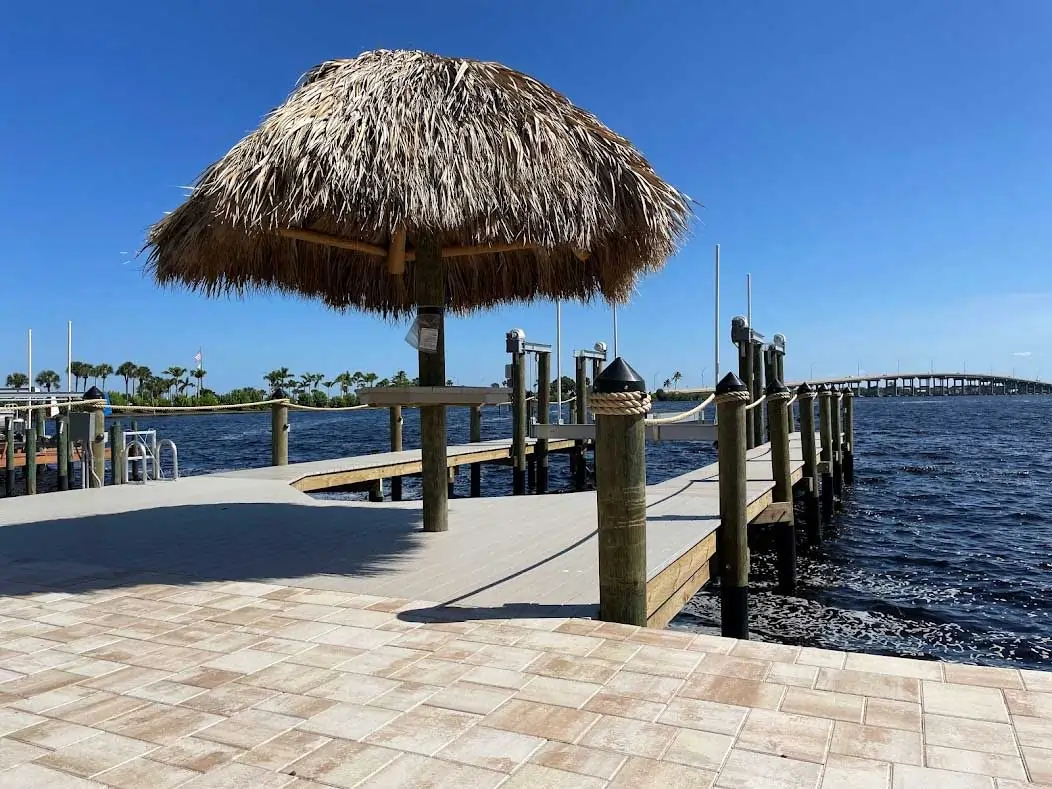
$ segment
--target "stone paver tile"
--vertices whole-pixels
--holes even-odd
[[[892,765],[886,762],[834,754],[830,754],[827,758],[820,789],[843,789],[848,786],[852,789],[889,789]]]
[[[116,717],[148,705],[147,701],[128,696],[123,696],[105,692],[97,692],[78,701],[74,701],[47,711],[48,716],[71,722],[93,726],[111,718]]]
[[[516,698],[525,700],[580,708],[604,686],[598,684],[568,680],[545,676],[538,676],[533,679],[516,694]]]
[[[492,667],[473,667],[463,676],[463,680],[475,684],[489,685],[519,690],[531,679],[531,675],[522,672]]]
[[[596,620],[582,619],[571,619],[556,628],[555,632],[579,635],[590,635],[596,631],[602,623]]]
[[[528,670],[532,671],[531,667],[538,658],[545,654],[537,650],[511,646],[484,644],[481,649],[463,659],[465,663],[478,666],[487,666],[517,671]],[[440,653],[436,652],[436,656]]]
[[[457,639],[457,634],[423,628],[418,628],[401,635],[386,646],[390,648],[399,648],[427,652],[433,652],[449,642]]]
[[[548,741],[529,758],[531,762],[559,770],[606,779],[611,779],[627,758],[621,754],[565,743]]]
[[[433,657],[445,660],[464,662],[469,658],[485,649],[489,644],[485,642],[473,641],[460,638],[447,642],[432,652]],[[540,653],[536,650],[529,650],[534,660]]]
[[[171,677],[171,672],[156,669],[134,666],[130,666],[109,674],[87,680],[82,683],[85,687],[121,694],[142,686]],[[1,691],[4,686],[0,686]]]
[[[104,695],[99,691],[78,685],[72,685],[27,698],[14,697],[6,706],[31,713],[43,713],[91,696]]]
[[[340,671],[384,677],[389,677],[399,671],[428,656],[428,653],[415,649],[411,649],[390,645],[386,645],[354,657],[338,666]]]
[[[391,678],[404,681],[444,686],[454,683],[470,671],[472,667],[466,664],[426,657],[394,673]]]
[[[0,788],[5,789],[99,789],[105,785],[99,783],[54,770],[36,763],[21,764],[0,774]]]
[[[299,730],[289,730],[260,744],[236,758],[238,762],[276,771],[281,771],[293,762],[323,746],[334,741],[327,737]]]
[[[179,672],[202,664],[215,658],[215,652],[192,648],[172,646],[149,652],[143,655],[130,658],[125,662],[135,666],[170,672]]]
[[[1011,725],[992,722],[925,714],[923,722],[925,744],[931,746],[943,746],[951,748],[974,750],[992,754],[1017,755],[1018,751],[1016,744],[1015,734]]]
[[[1,647],[9,652],[15,652],[25,654],[35,653],[45,651],[60,646],[61,642],[47,639],[30,636],[18,638],[3,642]]]
[[[48,720],[20,730],[10,735],[12,738],[51,750],[62,748],[99,734],[98,730],[90,727],[59,720]]]
[[[667,761],[680,763],[717,773],[734,744],[734,737],[691,729],[677,729],[672,743],[662,758]]]
[[[149,753],[149,759],[199,772],[206,772],[235,759],[243,753],[241,749],[193,737],[185,737],[168,746]]]
[[[288,656],[280,653],[266,652],[249,648],[225,654],[202,664],[204,668],[220,669],[225,671],[238,672],[245,674],[252,674],[283,660]]]
[[[171,675],[172,680],[183,684],[192,685],[205,689],[214,689],[235,680],[241,679],[243,675],[239,672],[226,671],[219,669],[196,667]]]
[[[690,647],[694,639],[694,634],[688,632],[665,629],[640,628],[629,636],[628,640],[654,646],[660,646],[675,649],[684,650]]]
[[[818,667],[784,662],[773,662],[765,680],[769,683],[791,686],[809,689],[813,687],[819,671]]]
[[[923,705],[925,713],[1003,722],[1008,722],[1008,710],[1001,690],[994,688],[938,682],[924,681],[923,686]],[[1007,691],[1014,694],[1020,691]]]
[[[720,675],[696,674],[679,690],[678,696],[689,698],[702,699],[732,705],[773,710],[777,709],[787,689],[781,685]]]
[[[0,684],[0,693],[28,697],[47,692],[83,681],[84,677],[77,674],[56,669],[50,669],[17,679],[11,680]],[[94,687],[99,687],[95,685],[88,685]]]
[[[453,741],[480,720],[480,716],[458,711],[429,706],[425,704],[414,708],[368,735],[365,740],[372,744],[430,756]]]
[[[1052,693],[1005,690],[1004,695],[1012,715],[1035,717],[1052,719]]]
[[[339,624],[316,621],[285,619],[286,625],[271,631],[272,636],[280,638],[305,642],[309,641],[316,636],[326,633],[336,628]]]
[[[628,671],[618,671],[606,684],[605,689],[622,695],[655,702],[669,702],[685,683],[682,679],[674,677],[663,677],[650,674],[637,673]]]
[[[943,681],[943,663],[932,661],[925,661],[891,656],[860,653],[848,653],[845,663],[845,669],[850,670],[907,677],[924,680]]]
[[[664,711],[666,705],[662,703],[643,700],[605,691],[601,691],[593,696],[583,705],[583,709],[597,713],[652,722]]]
[[[282,662],[270,666],[247,676],[239,681],[246,684],[283,692],[302,694],[325,683],[338,678],[341,673],[331,670]]]
[[[1012,755],[998,754],[948,747],[928,745],[925,750],[925,764],[929,767],[1024,780],[1027,776],[1022,760],[1018,754]]]
[[[116,789],[171,789],[184,784],[192,778],[196,777],[197,773],[186,769],[144,758],[137,758],[99,774],[93,779]]]
[[[596,658],[566,656],[555,654],[545,654],[529,665],[528,669],[529,673],[537,674],[559,678],[602,684],[608,682],[621,668],[621,664]]]
[[[303,695],[314,696],[340,702],[366,703],[385,693],[398,687],[400,683],[396,680],[361,674],[335,672],[336,678],[308,690]]]
[[[1026,690],[1032,691],[1052,693],[1052,672],[1025,669],[1019,672]]]
[[[629,755],[658,759],[669,746],[676,734],[677,729],[671,726],[632,719],[607,716],[602,716],[583,736],[579,742],[586,747],[599,748]]]
[[[703,674],[730,677],[758,681],[763,680],[770,669],[770,661],[765,661],[715,654],[707,654],[697,665],[696,672]]]
[[[785,712],[830,719],[861,723],[865,699],[860,696],[824,691],[813,690],[797,687],[789,687],[782,701],[780,709]]]
[[[993,778],[964,773],[916,766],[895,764],[893,768],[893,789],[993,789]]]
[[[1032,781],[1052,784],[1052,748],[1028,746],[1022,746],[1021,750]]]
[[[202,688],[168,680],[161,680],[127,691],[127,695],[151,701],[169,704],[178,704],[205,692]]]
[[[358,785],[361,781],[385,767],[398,758],[399,752],[375,746],[343,740],[333,740],[322,745],[291,764],[284,772],[325,784],[348,789]]]
[[[733,748],[727,759],[716,783],[720,789],[814,789],[820,777],[821,766],[814,763],[779,757]]]
[[[522,639],[517,642],[515,646],[567,655],[579,656],[583,657],[600,645],[603,639],[592,636],[585,636],[539,630],[531,630]]]
[[[702,700],[686,699],[674,699],[658,718],[658,722],[680,727],[696,729],[720,734],[737,735],[749,711],[747,708]]]
[[[674,762],[660,761],[639,757],[630,757],[609,785],[609,789],[637,789],[651,786],[663,789],[707,789],[712,786],[716,775],[712,772]]]
[[[1052,789],[1052,784],[1048,784],[1044,783],[1040,784],[1033,783],[1029,781],[1018,781],[1014,779],[995,778],[994,783],[997,789]]]
[[[43,765],[85,777],[109,769],[129,760],[146,754],[157,747],[153,744],[130,738],[106,733],[101,733],[95,736],[59,749],[40,758],[38,762]]]
[[[386,724],[402,713],[398,711],[349,703],[340,703],[299,724],[299,728],[323,735],[345,739],[359,740]]]
[[[497,645],[510,646],[515,645],[530,633],[531,629],[500,622],[482,624],[461,636],[461,639]],[[585,632],[574,632],[573,624],[581,620],[575,620],[557,628],[554,632],[571,633],[575,635],[589,635]],[[590,621],[581,621],[586,630],[591,623]],[[561,627],[571,628],[565,630]]]
[[[871,698],[866,700],[865,718],[864,722],[868,725],[907,730],[912,731],[921,731],[922,716],[922,708],[919,703],[907,702],[884,699]]]
[[[398,638],[398,632],[375,630],[344,625],[340,625],[335,628],[310,639],[313,643],[356,648],[364,650],[374,649]]]
[[[0,736],[8,735],[14,732],[45,722],[47,719],[41,716],[31,713],[13,709],[0,707]]]
[[[697,666],[700,660],[704,658],[703,654],[689,650],[677,650],[656,646],[649,646],[645,645],[625,663],[625,669],[636,673],[655,674],[661,676],[686,678]]]
[[[0,738],[0,770],[5,770],[23,763],[31,761],[47,753],[46,749],[7,738]]]
[[[920,702],[920,681],[914,678],[886,675],[869,672],[863,672],[822,668],[815,685],[816,689],[903,701]]]
[[[1014,689],[1024,689],[1022,677],[1017,669],[950,663],[944,663],[943,668],[946,681],[952,683]]]
[[[918,765],[922,764],[921,734],[916,732],[862,725],[839,721],[834,724],[834,730],[830,749],[833,753],[905,764]]]
[[[362,783],[357,785],[355,789],[429,789],[433,787],[469,787],[483,789],[491,789],[507,778],[506,774],[476,767],[422,756],[415,754],[404,754]],[[504,787],[511,786],[505,782]]]
[[[546,741],[542,738],[481,726],[474,726],[436,754],[441,758],[464,763],[500,772],[510,773],[529,758]]]
[[[0,660],[0,670],[13,673],[9,678],[15,678],[49,669],[55,669],[72,663],[78,659],[76,655],[64,651],[54,650],[42,650],[42,651],[26,654],[21,654]]]
[[[541,704],[513,699],[506,704],[483,719],[483,725],[563,742],[574,742],[599,718],[597,714],[555,705]]]
[[[234,763],[227,763],[208,773],[197,777],[182,785],[179,789],[284,789],[296,779],[292,776],[273,772],[249,765]]]
[[[397,687],[370,701],[370,705],[396,710],[406,711],[425,701],[441,690],[439,686],[408,682],[401,682]]]
[[[496,709],[510,698],[514,692],[509,689],[463,682],[457,682],[450,686],[428,696],[426,700],[428,705],[442,708],[483,715],[490,713]]]
[[[244,749],[250,749],[302,723],[302,719],[271,712],[253,709],[247,709],[197,732],[196,737]]]
[[[1052,719],[1030,717],[1024,716],[1012,716],[1012,721],[1019,744],[1040,747],[1044,747],[1052,742]]]
[[[602,643],[588,654],[588,656],[623,664],[627,661],[642,648],[641,644],[629,642],[604,639]]]
[[[805,761],[823,762],[827,751],[831,727],[831,721],[814,717],[755,709],[750,712],[737,740],[737,747],[769,753],[782,757]]]
[[[81,657],[70,663],[65,664],[62,668],[65,671],[81,675],[85,677],[96,677],[105,675],[124,667],[123,663]]]
[[[795,663],[803,665],[808,665],[823,668],[843,669],[846,659],[846,653],[838,651],[808,647],[802,647]]]
[[[800,648],[795,646],[752,640],[738,641],[734,646],[729,654],[735,657],[766,661],[794,663],[800,652]]]
[[[501,789],[564,789],[571,786],[577,789],[602,789],[608,785],[604,780],[532,763],[524,766],[519,770],[505,783],[501,784]]]
[[[144,707],[99,723],[97,727],[112,733],[143,740],[161,745],[171,744],[184,737],[223,720],[220,716],[180,707],[151,703]]]
[[[276,692],[262,688],[236,683],[230,683],[208,691],[204,691],[182,703],[182,706],[218,715],[229,716],[246,709],[253,707],[274,696]]]
[[[711,654],[720,654],[725,655],[729,654],[737,643],[736,639],[725,638],[707,634],[698,634],[693,639],[688,648],[693,650]]]
[[[280,693],[275,695],[271,695],[253,706],[257,709],[305,719],[315,716],[339,703],[331,700],[293,694]]]

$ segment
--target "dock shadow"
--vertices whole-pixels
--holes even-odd
[[[579,604],[556,604],[510,603],[492,607],[458,606],[455,601],[426,608],[416,609],[401,612],[396,616],[403,621],[417,623],[443,623],[494,620],[584,618],[596,618],[598,614],[598,605]]]
[[[21,595],[44,591],[71,592],[154,583],[179,585],[215,581],[261,581],[323,575],[368,577],[385,572],[403,555],[416,549],[422,541],[419,509],[297,505],[288,503],[247,504],[225,503],[162,507],[129,512],[45,520],[0,527],[0,595]]]

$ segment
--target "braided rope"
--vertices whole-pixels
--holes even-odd
[[[790,400],[786,403],[787,408],[791,407],[799,398],[799,394],[794,394]]]
[[[717,406],[729,402],[737,402],[748,403],[751,399],[751,394],[747,391],[743,390],[741,391],[732,391],[716,395],[715,400]]]
[[[258,406],[277,404],[290,404],[288,400],[280,398],[248,403],[187,406],[133,405],[109,405],[108,407],[115,411],[126,411],[133,412],[137,411],[146,412],[164,411],[173,412],[212,411],[246,409]],[[104,401],[93,401],[98,404],[105,405]],[[80,401],[85,404],[90,401]]]
[[[75,400],[52,403],[46,403],[34,405],[19,405],[4,403],[0,403],[0,410],[7,411],[18,412],[22,411],[29,412],[54,408],[65,409],[70,409],[87,405],[105,405],[105,401],[101,400]]]
[[[338,407],[320,407],[304,405],[288,402],[288,408],[294,410],[320,412],[338,412],[355,411],[372,407],[373,406],[362,404],[362,405]]]
[[[650,411],[651,401],[649,394],[644,392],[630,392],[598,393],[593,391],[588,394],[588,406],[594,415],[625,416],[644,415]]]
[[[667,417],[649,418],[645,421],[649,425],[653,425],[670,424],[684,421],[701,412],[711,403],[715,400],[715,394],[709,396],[706,400],[688,411],[672,415]]]
[[[753,409],[764,403],[767,398],[765,395],[747,405],[745,410],[748,411]]]
[[[791,396],[787,389],[785,392],[779,392],[767,395],[765,395],[765,399],[769,402],[779,402],[783,400],[788,404],[790,402]]]

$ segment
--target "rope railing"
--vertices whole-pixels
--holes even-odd
[[[798,394],[794,394],[792,398],[786,403],[786,407],[789,408],[796,402],[798,398]]]
[[[748,411],[753,409],[765,402],[766,398],[766,394],[758,399],[746,406],[745,410]]]
[[[304,405],[288,401],[288,408],[294,410],[317,412],[340,412],[355,411],[374,407],[367,404],[361,404],[353,406],[329,407]]]
[[[652,417],[645,420],[647,425],[652,425],[671,424],[687,420],[700,413],[715,400],[715,394],[712,394],[704,401],[690,410],[665,417]]]

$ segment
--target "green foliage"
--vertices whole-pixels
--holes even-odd
[[[19,372],[15,372],[8,375],[6,379],[6,386],[12,388],[21,389],[27,387],[29,383],[29,378],[25,373]]]

